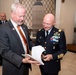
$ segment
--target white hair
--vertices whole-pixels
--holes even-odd
[[[13,3],[11,6],[11,12],[14,12],[18,9],[16,8],[21,8],[25,9],[25,6],[21,5],[23,4],[17,3]]]

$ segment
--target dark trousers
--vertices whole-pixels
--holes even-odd
[[[58,71],[57,73],[47,73],[42,69],[40,69],[41,73],[41,75],[58,75]]]
[[[58,75],[58,73],[42,73],[41,71],[41,75]]]
[[[29,75],[29,68],[25,67],[24,68],[25,70],[23,75]]]
[[[0,54],[0,65],[2,65],[2,58]]]

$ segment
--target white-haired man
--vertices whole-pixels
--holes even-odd
[[[29,68],[31,68],[31,65],[29,64],[38,64],[39,62],[31,60],[30,57],[22,57],[22,54],[28,53],[28,49],[29,51],[31,47],[30,44],[30,39],[28,34],[28,30],[26,25],[24,25],[24,19],[26,12],[25,8],[22,4],[18,3],[13,3],[11,7],[11,17],[10,21],[9,21],[6,23],[0,26],[0,53],[3,59],[3,60],[2,66],[3,65],[2,69],[3,67],[2,71],[2,75],[29,75]],[[22,34],[20,32],[17,27],[20,27]],[[22,36],[23,33],[24,39]],[[26,42],[24,42],[25,40],[26,38]]]

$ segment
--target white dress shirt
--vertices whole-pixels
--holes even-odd
[[[26,53],[26,49],[27,49],[22,37],[19,32],[18,28],[16,27],[18,26],[11,18],[11,21],[18,34],[22,43],[25,53]],[[26,39],[26,37],[23,30],[21,26],[20,25],[21,30],[25,37]]]

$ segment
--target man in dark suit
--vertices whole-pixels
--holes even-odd
[[[31,60],[30,57],[23,57],[22,54],[27,54],[27,50],[29,49],[29,51],[31,47],[30,48],[30,44],[31,46],[30,41],[28,33],[28,30],[26,25],[24,25],[24,19],[26,11],[24,6],[19,3],[13,3],[11,7],[11,17],[10,21],[7,22],[0,26],[0,53],[3,59],[3,60],[2,66],[3,65],[2,69],[3,67],[2,71],[2,75],[29,75],[29,68],[31,68],[31,65],[29,64],[38,64],[39,62]],[[21,35],[17,27],[18,26],[19,26],[23,34],[25,39],[26,39],[27,43],[25,45],[25,43],[22,36]],[[28,45],[28,49],[27,47]]]
[[[7,22],[6,15],[3,11],[1,14],[0,12],[0,25],[6,22]]]
[[[6,14],[3,12],[1,13],[0,14],[0,25],[8,21],[6,19]],[[0,67],[2,64],[2,58],[0,54]]]
[[[45,65],[40,65],[41,74],[44,75],[58,75],[59,72],[61,68],[60,67],[60,61],[62,57],[63,57],[66,52],[66,40],[65,36],[64,31],[60,30],[62,29],[56,29],[58,28],[54,27],[55,22],[54,15],[50,13],[46,15],[45,16],[43,19],[43,29],[41,29],[41,30],[37,32],[36,45],[42,45],[45,49],[46,50],[43,54],[42,57],[44,64]]]

